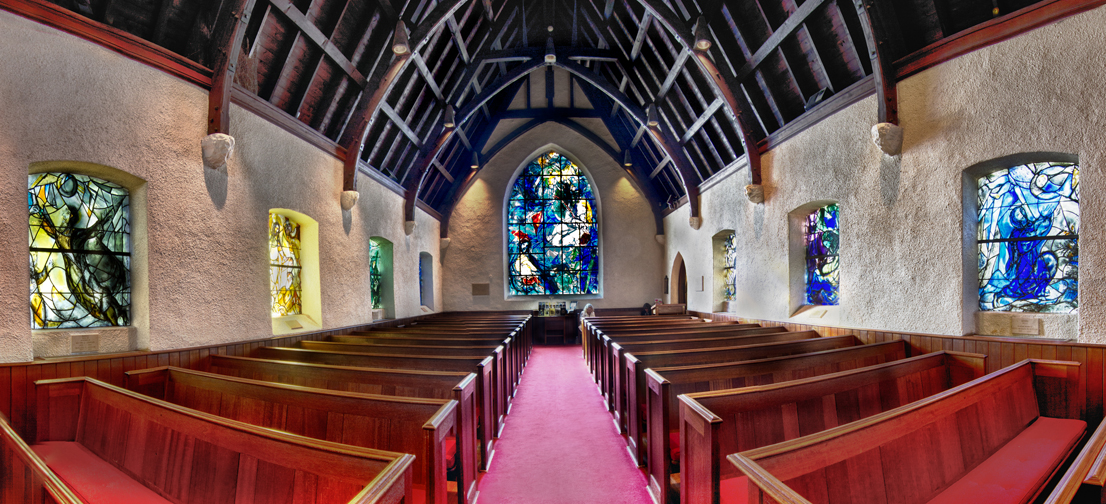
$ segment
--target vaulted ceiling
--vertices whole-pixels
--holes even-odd
[[[1103,3],[1099,1],[1040,0],[217,0],[0,0],[1,7],[63,26],[84,23],[107,34],[165,49],[177,70],[212,88],[211,131],[226,131],[229,98],[259,107],[345,157],[345,187],[352,190],[356,173],[368,174],[406,194],[408,219],[417,201],[448,219],[454,200],[476,171],[511,135],[489,141],[503,120],[517,125],[515,136],[549,120],[564,124],[599,143],[636,179],[654,205],[658,227],[664,210],[686,200],[697,215],[699,185],[728,167],[748,167],[751,182],[759,183],[759,153],[838,109],[877,92],[881,98],[880,121],[896,122],[894,81],[940,61],[1021,31]],[[549,99],[511,108],[512,100],[544,72],[551,84],[557,69],[589,106]],[[599,121],[614,139],[612,147],[581,124]]]

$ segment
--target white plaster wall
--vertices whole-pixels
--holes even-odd
[[[869,97],[783,143],[762,157],[766,202],[755,206],[744,200],[742,187],[748,183],[748,172],[741,171],[703,193],[704,224],[698,232],[689,227],[687,206],[666,217],[666,268],[670,268],[677,251],[686,258],[689,280],[704,275],[711,281],[711,236],[720,229],[734,228],[742,242],[737,313],[745,317],[788,320],[787,212],[812,200],[837,200],[841,206],[841,305],[834,326],[956,335],[972,332],[973,324],[966,320],[963,289],[961,172],[976,163],[1021,152],[1064,152],[1078,154],[1081,167],[1080,311],[1077,330],[1061,318],[1045,320],[1045,337],[1075,337],[1088,342],[1106,342],[1106,249],[1097,238],[1106,222],[1102,171],[1106,158],[1106,87],[1106,8],[1099,8],[977,51],[925,71],[898,83],[900,123],[906,132],[902,159],[883,156],[871,142],[869,129],[876,121],[876,97]],[[689,289],[689,309],[711,311],[711,287],[702,292]]]
[[[522,164],[529,161],[534,151],[550,143],[560,146],[565,154],[579,161],[591,176],[593,187],[599,193],[603,299],[585,300],[597,307],[634,307],[650,302],[662,292],[662,248],[655,239],[656,227],[648,201],[628,177],[624,169],[599,147],[566,127],[553,123],[546,123],[522,135],[488,161],[459,199],[450,219],[449,235],[451,243],[442,256],[444,310],[514,310],[536,308],[539,299],[505,300],[504,231],[504,198],[513,174]],[[489,283],[491,296],[472,296],[473,283]]]
[[[7,190],[0,193],[0,310],[11,315],[0,321],[0,361],[22,361],[31,359],[31,335],[29,325],[25,188],[28,166],[35,161],[71,160],[105,164],[146,180],[148,193],[149,348],[159,350],[263,338],[271,335],[268,282],[267,215],[269,208],[289,208],[318,220],[323,328],[370,322],[368,294],[368,240],[380,235],[394,242],[396,313],[400,317],[418,314],[418,252],[426,249],[438,258],[438,222],[424,212],[416,211],[417,230],[409,238],[403,231],[402,197],[366,177],[359,177],[360,202],[349,213],[339,207],[342,162],[259,117],[233,105],[230,128],[238,143],[225,174],[202,168],[199,141],[206,133],[207,91],[104,48],[0,10],[0,68],[9,69],[0,75],[0,172]]]

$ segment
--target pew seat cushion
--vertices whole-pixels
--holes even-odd
[[[74,442],[55,442],[39,443],[32,446],[33,450],[86,504],[171,504],[168,500],[132,478],[113,465],[97,456],[81,444]]]
[[[742,475],[720,480],[720,500],[722,504],[746,504],[748,501],[748,478]]]
[[[447,469],[451,468],[455,465],[457,458],[457,441],[455,436],[447,436],[444,441],[444,447],[446,454],[446,465]]]
[[[1021,503],[1030,502],[1072,451],[1086,430],[1086,422],[1077,420],[1039,417],[1035,422],[984,461],[929,502],[946,504],[969,502],[988,502]]]
[[[680,433],[678,430],[669,433],[670,443],[670,456],[673,461],[678,463],[680,459],[680,451],[681,447],[680,442]]]

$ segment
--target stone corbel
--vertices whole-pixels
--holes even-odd
[[[873,142],[886,154],[892,156],[900,155],[902,151],[903,139],[903,129],[895,124],[883,122],[875,124],[871,130]]]
[[[750,184],[745,186],[745,191],[747,199],[754,204],[759,204],[765,202],[764,187],[760,184]]]
[[[222,133],[214,133],[208,135],[201,140],[202,158],[205,167],[215,170],[226,170],[228,160],[233,153],[235,145],[235,140],[232,136]]]
[[[359,198],[359,192],[355,190],[346,190],[341,193],[340,203],[342,210],[347,211],[351,210],[356,204]]]
[[[412,220],[407,220],[404,224],[404,231],[407,236],[412,235],[416,227],[416,222]]]

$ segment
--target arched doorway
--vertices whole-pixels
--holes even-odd
[[[673,265],[671,274],[672,284],[671,288],[670,303],[687,304],[687,275],[683,257],[678,252]]]

